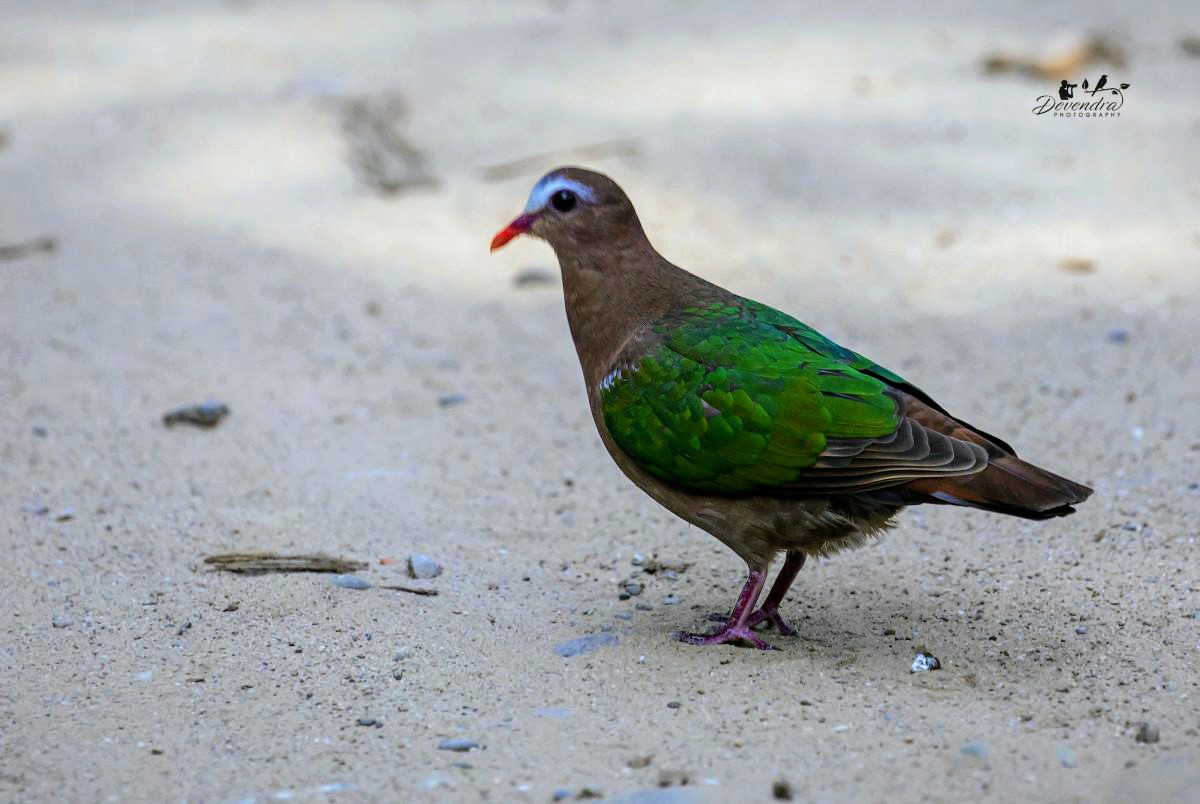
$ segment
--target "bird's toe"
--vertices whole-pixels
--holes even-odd
[[[753,628],[764,623],[775,627],[779,634],[783,636],[795,636],[799,633],[784,620],[778,609],[764,607],[753,613],[747,621],[747,627]]]
[[[702,646],[708,645],[733,644],[740,644],[760,650],[774,650],[774,647],[757,636],[747,626],[730,626],[711,633],[675,632],[672,636],[676,639],[687,644]]]

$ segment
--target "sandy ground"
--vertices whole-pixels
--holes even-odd
[[[1200,318],[1200,63],[1178,47],[1191,5],[1025,3],[1002,12],[905,2],[888,12],[795,6],[555,2],[469,8],[448,3],[293,2],[66,3],[7,0],[0,35],[0,246],[49,235],[57,249],[0,262],[0,505],[5,565],[0,600],[0,799],[18,801],[548,801],[557,789],[628,801],[763,801],[786,779],[796,800],[1193,800],[1200,798],[1200,547],[1200,371],[1194,351]],[[1042,524],[959,510],[914,509],[883,543],[806,567],[785,609],[803,631],[773,652],[680,646],[667,635],[731,604],[744,568],[714,540],[654,507],[611,466],[590,423],[556,284],[516,287],[519,270],[555,265],[545,245],[525,241],[489,258],[488,238],[519,209],[540,171],[562,161],[587,162],[625,185],[658,247],[677,263],[790,312],[918,382],[952,410],[1014,442],[1026,457],[1095,486],[1096,495],[1074,518]],[[992,49],[1039,49],[1060,30],[1111,30],[1128,50],[1129,66],[1089,65],[1076,75],[1131,82],[1120,120],[1053,120],[1029,111],[1057,82],[982,74],[979,60]],[[208,570],[204,555],[249,548],[339,554],[370,561],[365,592],[337,587],[324,575],[233,576]],[[162,426],[162,411],[211,396],[229,403],[233,415],[211,431]],[[378,588],[407,581],[400,558],[426,552],[445,565],[432,598]],[[675,579],[640,572],[634,553],[691,565]],[[556,645],[603,632],[617,644],[563,659]],[[435,180],[388,196],[374,188],[411,172]],[[941,658],[942,671],[909,674],[921,645]],[[489,166],[568,148],[498,176]],[[478,741],[470,754],[437,750],[447,737]],[[620,585],[633,576],[646,591],[621,602]],[[1145,721],[1160,741],[1136,740]]]

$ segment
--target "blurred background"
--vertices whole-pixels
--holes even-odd
[[[777,778],[800,798],[973,797],[997,788],[1057,800],[1143,795],[1147,783],[1200,791],[1190,763],[1160,764],[1197,748],[1195,634],[1200,381],[1193,352],[1200,319],[1200,22],[1191,3],[846,4],[641,2],[77,2],[8,0],[0,8],[0,493],[11,572],[3,603],[0,789],[21,800],[444,798],[547,801],[556,790],[618,797],[649,789],[666,801],[767,799]],[[1038,528],[973,512],[917,511],[884,543],[809,569],[790,599],[806,636],[778,654],[690,651],[665,638],[726,605],[742,569],[715,541],[660,512],[617,474],[594,435],[563,315],[553,252],[527,239],[489,257],[490,236],[521,210],[536,178],[561,163],[605,171],[628,191],[654,244],[674,263],[790,313],[917,382],[953,411],[1013,442],[1026,456],[1098,489],[1076,518]],[[330,553],[370,560],[376,587],[393,571],[376,560],[421,550],[445,565],[438,597],[347,591],[312,575],[231,576],[207,571],[204,555],[248,548]],[[1119,119],[1034,115],[1039,97],[1100,76],[1125,88]],[[648,579],[644,610],[616,597],[637,551],[691,564],[676,580]],[[216,430],[164,429],[164,410],[212,397],[233,411]],[[591,631],[620,635],[607,652],[565,661],[551,647]],[[908,676],[913,649],[928,642],[949,668],[919,683]],[[466,758],[435,747],[455,736],[483,744]],[[1151,720],[1163,741],[1137,737]]]

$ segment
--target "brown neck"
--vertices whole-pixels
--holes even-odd
[[[658,254],[643,236],[624,243],[607,243],[601,248],[564,248],[558,255],[562,273],[567,317],[587,385],[590,389],[595,387],[627,343],[643,326],[661,317],[670,310],[696,303],[698,299],[720,289],[673,265]]]

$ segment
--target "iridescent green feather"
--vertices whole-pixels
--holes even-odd
[[[889,435],[900,423],[895,401],[884,393],[887,384],[864,371],[902,384],[902,379],[854,352],[844,349],[795,319],[748,299],[689,308],[653,327],[661,341],[629,361],[630,369],[609,376],[601,390],[605,422],[616,443],[646,471],[673,484],[700,491],[736,493],[795,483],[800,472],[813,466],[831,438],[874,438]]]

